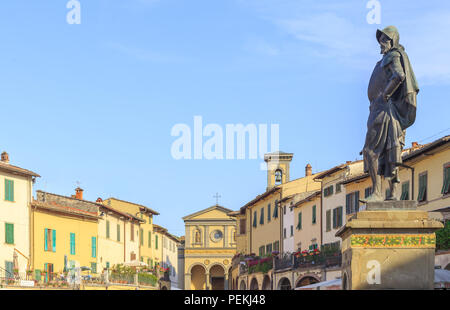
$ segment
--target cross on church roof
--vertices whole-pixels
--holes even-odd
[[[218,199],[222,197],[217,193],[212,197],[216,198],[216,205],[218,205]]]

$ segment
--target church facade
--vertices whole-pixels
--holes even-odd
[[[227,214],[233,211],[218,205],[210,207],[182,218],[185,223],[185,241],[183,262],[184,266],[184,289],[189,290],[219,290],[228,289],[231,278],[231,261],[236,252],[236,219]]]

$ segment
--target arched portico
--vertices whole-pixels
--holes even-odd
[[[282,277],[278,283],[277,289],[280,290],[291,290],[292,288],[291,284],[288,278],[284,277],[283,278]]]

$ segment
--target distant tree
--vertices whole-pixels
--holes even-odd
[[[436,249],[439,250],[449,250],[450,248],[450,221],[446,220],[444,228],[440,229],[441,230],[436,231]]]

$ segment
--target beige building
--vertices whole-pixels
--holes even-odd
[[[160,240],[161,245],[159,249],[161,255],[160,260],[161,267],[167,270],[171,282],[171,286],[179,288],[180,285],[178,277],[179,270],[178,261],[178,247],[180,246],[180,242],[179,238],[169,233],[167,229],[158,225],[154,224],[154,229]],[[180,272],[184,273],[184,269]]]
[[[138,220],[138,222],[134,221],[128,223],[126,232],[130,238],[128,239],[126,244],[127,252],[130,253],[127,257],[127,261],[131,261],[138,260],[145,263],[149,266],[153,266],[155,259],[153,239],[153,215],[159,215],[159,213],[146,206],[134,203],[111,197],[104,200],[103,204],[128,215]]]
[[[293,205],[295,222],[296,225],[294,229],[294,244],[297,251],[320,249],[321,241],[320,237],[321,235],[321,221],[320,214],[321,190],[310,193],[304,198]]]
[[[30,226],[30,211],[32,199],[32,189],[35,178],[40,177],[37,173],[9,164],[9,155],[5,152],[1,153],[0,170],[0,239],[2,243],[0,247],[0,274],[8,277],[13,276],[14,269],[23,274],[33,265],[30,256],[31,250],[31,237],[32,229]]]
[[[107,205],[103,204],[103,201],[99,198],[97,201],[99,208],[98,234],[99,242],[99,264],[102,270],[111,268],[119,264],[123,264],[132,260],[136,260],[136,257],[131,257],[133,251],[135,254],[138,249],[135,241],[133,244],[135,250],[130,252],[130,248],[127,244],[131,238],[129,234],[135,231],[134,227],[139,227],[140,220],[124,212],[119,211]],[[128,233],[127,235],[126,227],[130,227]]]
[[[184,289],[189,290],[215,290],[228,289],[231,278],[231,261],[236,252],[236,220],[228,215],[231,210],[218,205],[216,205],[187,216],[183,217],[185,224],[184,271]]]
[[[352,192],[347,188],[341,185],[342,182],[355,176],[360,175],[363,171],[363,161],[359,160],[353,162],[349,161],[345,163],[334,167],[321,173],[315,177],[315,180],[321,182],[321,206],[320,210],[321,226],[321,244],[330,244],[340,242],[340,238],[336,237],[335,234],[339,228],[346,224],[345,212],[346,204],[349,205],[351,212],[353,213],[359,210],[359,199],[362,198],[357,192]]]

